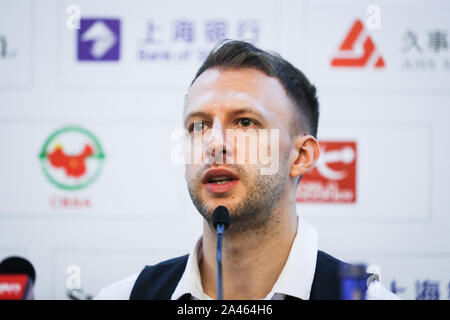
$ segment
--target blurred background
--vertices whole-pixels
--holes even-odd
[[[300,1],[296,0],[160,1],[102,1],[0,0],[0,260],[11,255],[22,255],[33,263],[37,274],[35,293],[36,299],[68,299],[67,290],[81,288],[87,294],[96,294],[102,288],[141,270],[143,266],[189,252],[202,232],[202,219],[190,201],[183,176],[184,167],[175,161],[180,140],[176,130],[182,127],[181,114],[185,94],[196,71],[214,44],[225,38],[247,40],[264,49],[277,52],[304,72],[317,87],[321,111],[318,137],[324,154],[316,169],[302,180],[298,194],[298,213],[319,231],[319,248],[343,260],[373,265],[387,288],[406,299],[450,299],[450,207],[449,192],[450,170],[448,166],[450,133],[450,1]]]

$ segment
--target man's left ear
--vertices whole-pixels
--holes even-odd
[[[320,155],[320,148],[317,139],[310,135],[306,135],[304,136],[298,136],[295,141],[295,158],[291,166],[290,175],[293,177],[297,177],[302,175],[312,170],[314,167]]]

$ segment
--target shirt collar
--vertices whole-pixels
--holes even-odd
[[[201,283],[201,279],[199,267],[199,263],[202,253],[202,238],[200,237],[195,246],[188,256],[188,260],[183,274],[175,290],[172,295],[171,299],[174,300],[180,299],[183,295],[188,294],[192,295],[194,298],[202,300],[211,300],[212,298],[205,294]]]
[[[315,271],[318,246],[318,236],[316,231],[312,226],[308,224],[304,218],[299,217],[297,227],[297,232],[295,237],[287,260],[278,278],[271,291],[264,299],[279,299],[281,295],[287,295],[305,300],[309,299],[310,293]],[[210,300],[211,298],[207,295],[203,291],[198,263],[201,254],[202,238],[200,238],[189,255],[185,270],[172,296],[172,300],[178,299],[186,294],[191,294],[194,298],[202,300]]]

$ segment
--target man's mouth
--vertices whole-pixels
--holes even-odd
[[[215,177],[211,179],[210,179],[208,183],[222,184],[235,180],[224,176],[221,177]]]
[[[215,169],[211,169],[207,171],[202,180],[206,190],[212,193],[222,193],[230,191],[239,181],[239,177],[235,174],[226,169],[216,168]]]

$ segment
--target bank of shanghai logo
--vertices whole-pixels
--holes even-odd
[[[81,19],[80,21],[80,29],[78,30],[77,41],[77,57],[79,61],[118,61],[120,57],[120,19]]]
[[[371,36],[367,34],[363,24],[360,20],[356,20],[347,34],[339,48],[339,50],[335,56],[331,61],[331,66],[335,68],[357,68],[372,67],[376,69],[385,68],[385,62],[382,56],[378,52],[375,44]]]
[[[304,175],[297,190],[297,202],[318,203],[356,203],[356,176],[357,144],[353,141],[320,141],[321,155],[314,169],[309,173]]]
[[[105,157],[102,147],[98,139],[89,131],[80,127],[71,126],[62,128],[52,133],[45,142],[39,154],[42,169],[45,175],[52,184],[61,189],[68,190],[76,190],[84,188],[94,182],[99,175],[101,171]]]

